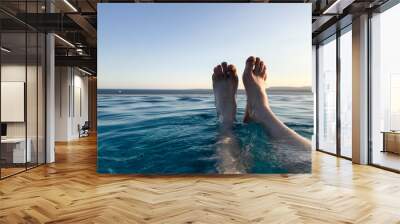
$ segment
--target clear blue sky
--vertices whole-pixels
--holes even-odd
[[[152,3],[138,4],[105,3],[98,5],[98,82],[99,88],[181,89],[190,89],[197,88],[208,89],[212,88],[211,77],[214,66],[223,60],[236,65],[241,76],[246,58],[250,55],[260,56],[267,63],[268,75],[268,86],[311,86],[311,4],[262,4],[258,3],[246,4],[181,4]],[[241,83],[239,88],[244,87]]]

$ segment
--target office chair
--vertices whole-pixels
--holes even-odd
[[[79,136],[79,138],[83,137],[87,137],[89,135],[89,131],[90,127],[89,121],[85,121],[84,125],[81,128],[79,124],[78,126]]]

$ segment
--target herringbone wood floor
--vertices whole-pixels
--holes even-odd
[[[10,178],[0,181],[0,223],[174,223],[353,223],[400,223],[400,175],[368,166],[351,165],[351,162],[318,152],[313,152],[313,175],[274,175],[214,177],[185,176],[181,177],[157,177],[100,175],[96,173],[96,147],[95,136],[83,140],[64,144],[57,144],[56,163],[40,167]]]

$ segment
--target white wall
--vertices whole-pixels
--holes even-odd
[[[55,114],[54,112],[55,118],[55,141],[67,141],[69,137],[68,138],[69,126],[68,122],[69,112],[69,96],[68,96],[70,81],[69,68],[65,67],[56,67],[55,70]]]
[[[81,90],[81,113],[77,113],[79,112],[77,110],[75,114],[76,119],[74,124],[73,122],[74,129],[76,132],[72,135],[77,138],[79,137],[78,128],[77,130],[78,123],[81,127],[85,122],[89,120],[89,112],[88,110],[89,102],[88,94],[89,96],[88,87],[88,78],[87,76],[83,76],[84,74],[80,72],[79,71],[79,75],[75,75],[75,86],[79,87]]]
[[[13,64],[10,64],[6,65],[2,65],[1,68],[1,81],[14,81],[25,82],[26,69],[25,64],[23,65]],[[7,125],[7,137],[25,137],[25,122],[8,122]],[[1,108],[1,110],[5,110],[8,108]]]
[[[2,82],[23,82],[26,86],[26,102],[22,102],[23,105],[19,112],[25,114],[26,111],[26,118],[19,122],[5,122],[7,125],[7,138],[24,138],[26,135],[29,140],[32,158],[31,161],[36,162],[37,158],[39,163],[44,163],[45,138],[44,140],[45,133],[44,126],[45,126],[44,103],[45,96],[44,95],[44,73],[42,73],[42,67],[38,67],[30,65],[26,66],[23,64],[14,63],[12,64],[2,64],[1,69]],[[4,114],[4,112],[13,113],[17,113],[17,111],[6,111],[9,110],[13,110],[13,108],[3,106],[1,109]],[[25,89],[24,89],[20,91],[20,95],[25,93]],[[2,95],[2,98],[8,98],[7,95]],[[4,94],[3,89],[2,92]]]
[[[5,108],[1,110],[1,122],[24,122],[25,120],[24,116],[25,100],[25,82],[7,82],[1,81],[1,108]],[[36,109],[36,104],[35,107]]]
[[[79,137],[78,126],[78,125],[82,126],[85,122],[86,121],[88,121],[88,78],[85,76],[81,76],[82,73],[79,73],[79,75],[74,75],[74,83],[75,89],[74,87],[75,93],[74,91],[75,96],[73,96],[75,101],[74,104],[74,108],[72,108],[73,112],[72,127],[71,133],[74,138],[75,138]]]
[[[81,72],[78,69],[70,67],[56,67],[55,98],[55,141],[68,141],[79,138],[78,125],[83,125],[88,119],[88,78]]]
[[[3,64],[1,67],[1,82],[8,82],[13,81],[22,82],[26,83],[26,72],[29,74],[36,74],[36,67],[32,66],[28,66],[17,64]],[[25,137],[25,130],[26,122],[7,122],[7,133],[8,137]],[[28,96],[27,102],[28,104],[32,102],[36,99],[36,88],[27,88],[27,98]],[[35,113],[27,113],[28,122],[34,121],[35,124],[28,124],[28,129],[31,128],[36,129],[36,120],[37,118]],[[29,80],[30,84],[36,85],[36,81],[31,84],[32,80]],[[36,109],[36,101],[35,101],[35,105],[29,105],[32,107],[34,106]],[[1,110],[7,110],[7,108],[1,108]],[[30,137],[29,134],[28,132],[28,137]],[[32,111],[27,111],[30,112]]]

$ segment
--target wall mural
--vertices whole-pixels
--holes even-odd
[[[313,132],[313,107],[311,54],[311,4],[155,4],[119,4],[105,3],[98,6],[98,165],[98,173],[127,174],[221,174],[263,173],[311,173],[311,139]]]

